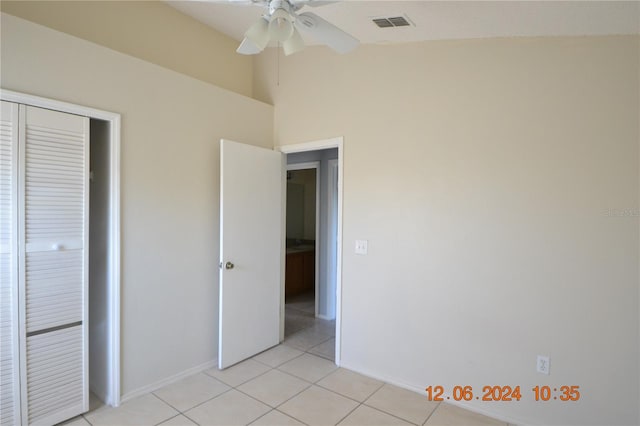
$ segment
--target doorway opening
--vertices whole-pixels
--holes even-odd
[[[342,143],[342,138],[332,140],[282,147],[281,151],[287,153],[286,208],[286,245],[281,337],[288,345],[339,364],[339,302],[340,215],[341,189],[339,160]]]

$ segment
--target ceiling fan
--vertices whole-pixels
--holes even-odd
[[[245,32],[245,37],[236,52],[247,55],[258,54],[264,50],[270,41],[275,41],[282,44],[285,55],[290,55],[304,49],[304,42],[298,30],[308,34],[317,41],[340,53],[347,53],[359,46],[359,40],[312,12],[297,13],[303,6],[320,6],[334,2],[318,0],[227,0],[228,3],[256,5],[263,7],[265,11],[262,17]]]

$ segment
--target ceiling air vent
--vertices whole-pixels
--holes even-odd
[[[395,16],[397,17],[392,17],[374,18],[373,21],[378,27],[383,28],[397,27],[410,26],[410,22],[403,16]]]

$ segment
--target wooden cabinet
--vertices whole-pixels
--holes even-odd
[[[310,291],[314,291],[315,287],[315,250],[309,250],[305,251],[294,251],[287,253],[286,258],[285,281],[285,298]]]

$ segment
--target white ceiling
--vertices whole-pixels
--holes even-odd
[[[433,1],[345,0],[314,8],[306,7],[301,10],[309,9],[357,38],[363,43],[372,44],[398,43],[428,40],[484,38],[521,36],[558,36],[632,34],[640,34],[640,1]],[[259,6],[226,4],[224,0],[202,1],[167,1],[171,6],[192,17],[239,41],[248,27],[260,17],[263,11]],[[415,26],[394,28],[379,28],[370,20],[375,17],[385,17],[405,15]],[[306,44],[315,44],[312,39],[304,36]]]

